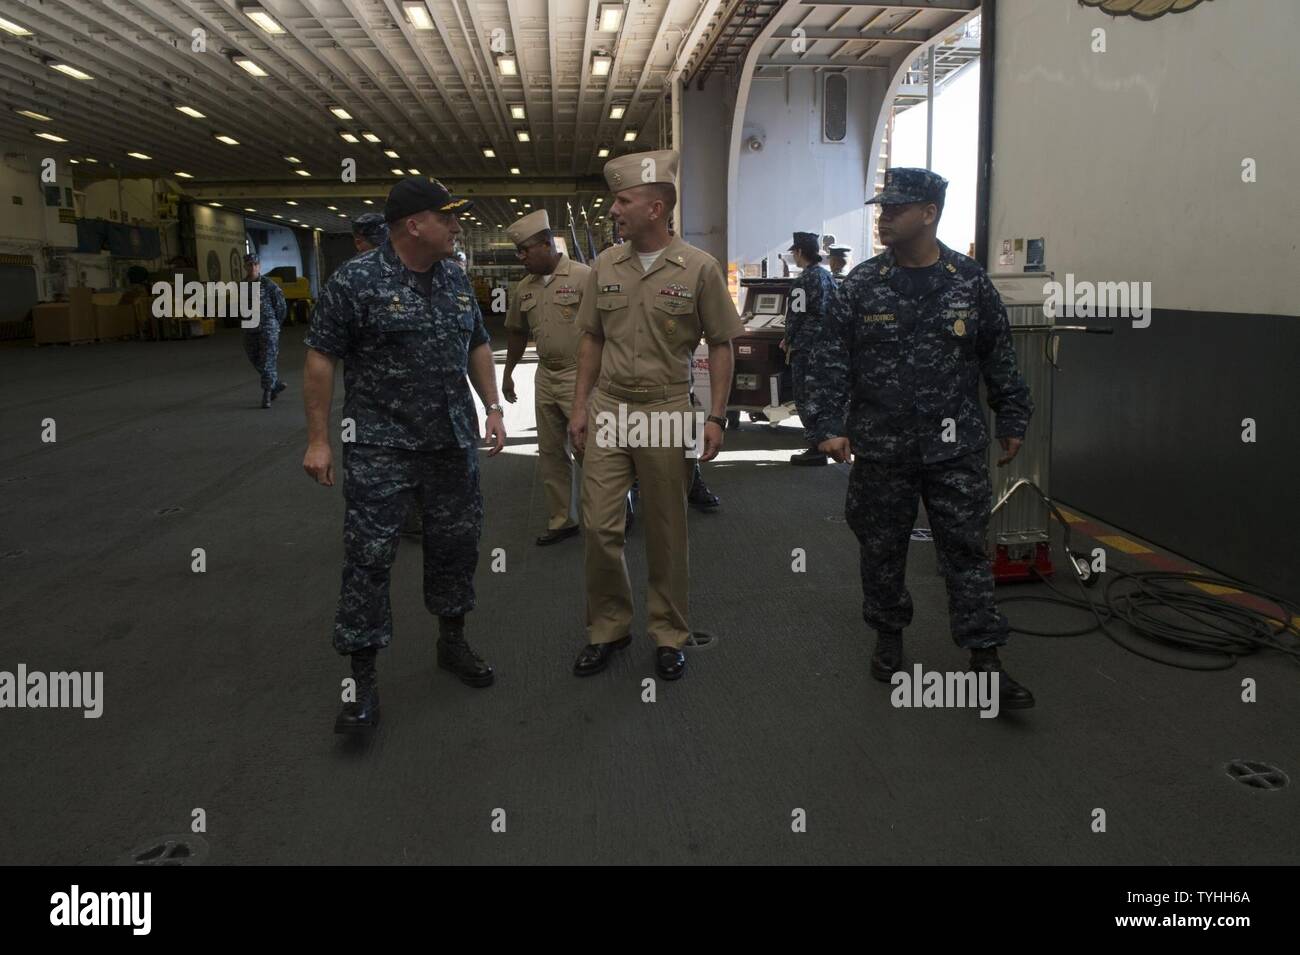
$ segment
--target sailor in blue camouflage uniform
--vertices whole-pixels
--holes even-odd
[[[388,237],[388,227],[382,215],[378,213],[365,213],[352,220],[351,225],[355,251],[359,254],[382,246]]]
[[[260,376],[262,393],[261,408],[269,409],[271,402],[288,387],[278,378],[278,358],[280,331],[287,314],[287,302],[281,289],[275,282],[260,274],[260,257],[254,253],[244,256],[246,281],[259,283],[259,320],[257,326],[243,329],[243,343],[246,355]]]
[[[791,381],[797,411],[803,404],[809,351],[818,327],[823,324],[836,294],[836,287],[830,272],[822,265],[818,234],[806,232],[794,232],[790,249],[800,273],[792,284],[786,319],[786,330],[781,346],[786,352],[791,370]],[[805,438],[809,443],[808,450],[790,457],[791,465],[824,466],[827,462],[827,456],[819,450],[805,427]]]
[[[871,664],[872,675],[885,682],[904,666],[901,632],[911,623],[913,608],[905,583],[906,556],[919,498],[925,504],[948,593],[951,633],[958,646],[971,650],[971,670],[997,672],[1001,708],[1032,707],[1033,695],[1002,670],[997,648],[1007,642],[1008,623],[994,605],[994,583],[985,541],[991,508],[991,489],[986,459],[989,437],[979,399],[979,380],[983,377],[1003,451],[999,467],[1018,453],[1034,406],[1018,369],[1006,311],[986,272],[973,260],[944,247],[935,237],[948,183],[928,169],[888,169],[883,191],[868,202],[881,203],[880,238],[887,251],[856,266],[841,285],[828,322],[813,346],[803,411],[820,448],[838,461],[853,460],[846,501],[846,519],[859,540],[864,620],[879,635]]]
[[[465,614],[475,606],[474,577],[484,509],[479,486],[478,423],[466,375],[487,407],[489,457],[501,451],[505,437],[489,338],[466,274],[453,263],[459,214],[471,208],[471,200],[455,198],[436,180],[408,178],[393,186],[384,211],[391,235],[380,247],[357,256],[340,266],[324,287],[305,340],[308,349],[304,389],[310,434],[303,468],[321,484],[334,484],[329,418],[336,361],[344,362],[344,568],[334,631],[335,650],[351,656],[355,698],[345,698],[335,731],[350,732],[374,727],[379,711],[375,663],[377,649],[388,646],[393,633],[388,584],[401,524],[413,497],[423,501],[424,603],[439,619],[438,664],[474,687],[491,685],[494,671],[471,648],[464,637]]]

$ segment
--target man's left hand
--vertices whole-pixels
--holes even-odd
[[[997,462],[997,467],[1002,467],[1011,461],[1017,454],[1023,444],[1023,439],[1018,437],[1000,437],[999,441],[1002,448],[1005,453]]]
[[[721,449],[724,441],[722,428],[715,422],[706,422],[703,434],[704,443],[703,452],[698,460],[706,462],[715,458]]]
[[[490,449],[487,453],[489,457],[495,456],[503,449],[506,437],[502,414],[494,411],[487,416],[485,442]]]

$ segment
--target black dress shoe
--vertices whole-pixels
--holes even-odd
[[[999,686],[998,691],[1000,709],[1023,709],[1032,708],[1035,704],[1035,699],[1030,690],[1010,677],[1002,668],[996,647],[972,649],[970,670],[977,673],[986,671],[998,673]]]
[[[271,391],[271,397],[274,401],[281,393],[287,389],[287,385],[280,380]]]
[[[682,650],[674,647],[660,646],[656,652],[656,671],[661,678],[668,681],[678,680],[683,675],[686,667],[686,657]]]
[[[616,641],[599,644],[589,644],[581,650],[574,664],[574,673],[578,676],[588,676],[602,671],[607,667],[609,659],[615,651],[625,648],[631,643],[632,638],[629,634]]]
[[[806,451],[800,454],[792,455],[789,462],[794,465],[807,466],[825,466],[828,462],[827,456],[814,448]]]
[[[696,509],[705,512],[715,510],[720,504],[720,500],[697,476],[691,486],[688,496],[688,503]]]
[[[376,726],[379,720],[379,701],[375,663],[376,650],[370,649],[351,654],[352,671],[356,686],[356,702],[345,702],[336,720],[334,731],[339,734],[365,732]]]
[[[870,664],[870,672],[874,678],[883,682],[891,682],[892,675],[903,668],[902,635],[898,634],[881,633],[877,637],[875,648]]]
[[[272,393],[270,389],[264,389],[262,393],[261,408],[264,409],[268,409],[271,407]]]
[[[539,536],[536,540],[536,545],[541,546],[546,546],[564,540],[577,534],[579,530],[579,525],[573,525],[568,527],[552,530],[548,530],[546,534]]]
[[[494,669],[480,658],[464,639],[463,633],[454,633],[441,635],[437,642],[437,658],[438,666],[455,674],[466,685],[479,688],[490,686],[494,681]]]

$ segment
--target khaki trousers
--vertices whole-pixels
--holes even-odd
[[[573,462],[567,443],[567,432],[576,382],[576,366],[554,370],[538,365],[535,381],[535,412],[537,423],[539,466],[545,493],[548,516],[548,530],[558,530],[575,525],[574,505],[575,489]]]
[[[650,400],[631,400],[598,387],[592,393],[583,466],[582,507],[585,545],[588,625],[588,641],[593,644],[614,642],[628,634],[633,614],[631,586],[624,551],[627,494],[635,478],[640,484],[639,522],[644,531],[648,574],[647,623],[649,634],[657,645],[681,648],[689,636],[687,621],[689,581],[687,498],[694,462],[683,447],[628,447],[628,441],[600,441],[602,412],[618,418],[621,403],[627,415],[669,412],[694,420],[694,413],[684,389],[680,396]]]

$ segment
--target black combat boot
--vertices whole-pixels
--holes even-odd
[[[1009,709],[1025,709],[1035,706],[1035,700],[1029,689],[1012,679],[1002,668],[997,647],[971,649],[970,670],[977,673],[986,671],[998,673],[999,686],[998,691],[1000,708]]]
[[[439,617],[440,634],[437,644],[438,666],[454,673],[467,685],[474,687],[488,687],[494,682],[494,669],[479,657],[467,643],[464,636],[464,617]]]
[[[826,455],[815,448],[811,448],[801,453],[790,456],[790,463],[794,465],[803,466],[823,466],[828,463],[828,459]]]
[[[379,698],[377,690],[376,656],[377,650],[372,647],[351,653],[352,674],[355,681],[355,702],[345,702],[336,720],[335,733],[353,733],[366,731],[377,725],[379,718]]]
[[[268,409],[271,407],[272,395],[272,391],[268,389],[263,389],[262,394],[261,409]]]
[[[287,389],[287,385],[282,381],[278,381],[271,392],[271,397],[274,401],[281,393]]]
[[[878,634],[874,652],[870,662],[871,676],[883,682],[891,682],[892,675],[904,668],[902,649],[902,632],[891,633],[881,632]]]
[[[715,510],[720,504],[720,499],[704,484],[698,462],[695,466],[691,486],[688,493],[688,503],[696,509],[705,512]]]

